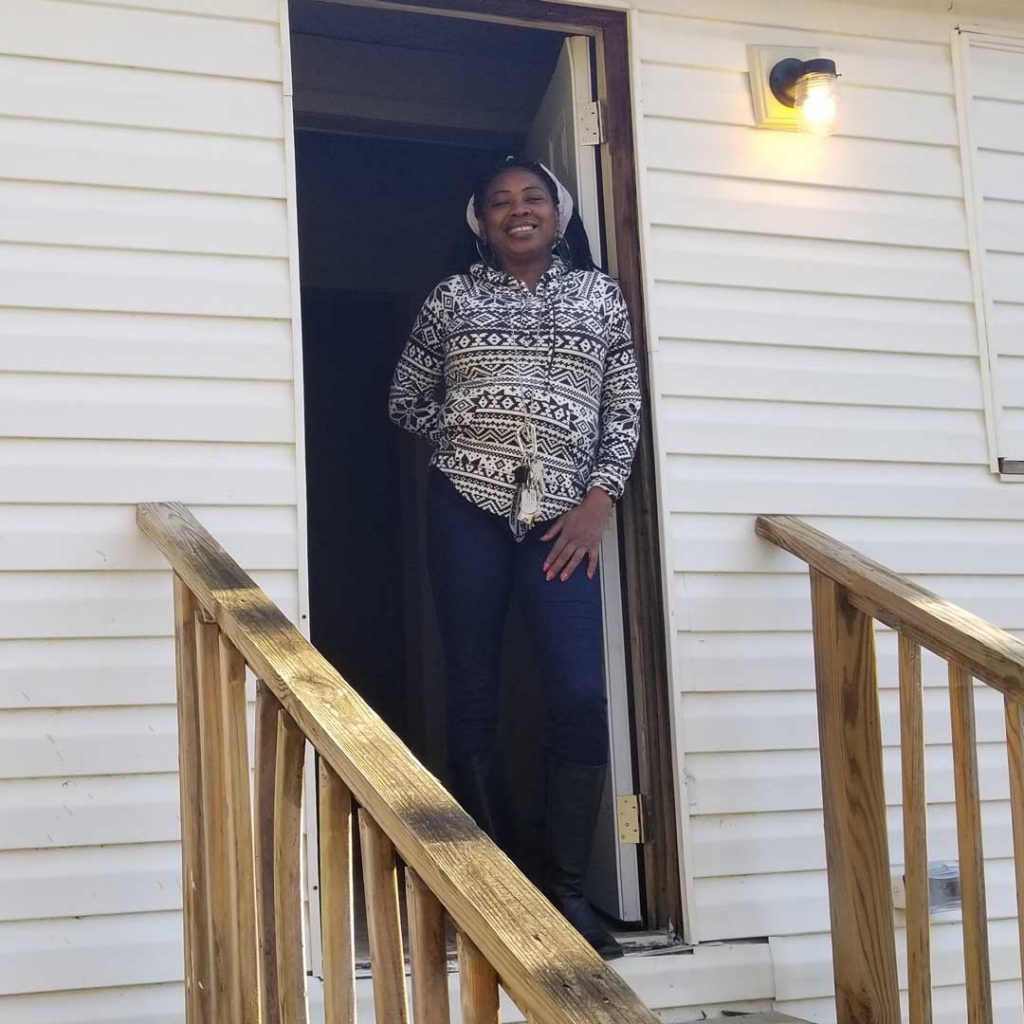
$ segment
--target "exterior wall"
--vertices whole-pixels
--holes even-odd
[[[685,781],[693,938],[700,940],[763,936],[770,940],[777,1007],[810,1020],[834,1020],[807,577],[802,564],[753,537],[755,513],[793,513],[1009,629],[1024,630],[1024,492],[990,473],[954,94],[951,31],[958,14],[916,12],[805,0],[640,0],[637,32],[652,326],[672,602],[680,778]],[[844,125],[838,136],[822,140],[753,128],[745,47],[757,43],[819,46],[842,71]],[[1002,705],[992,692],[977,693],[997,1019],[1021,1020]],[[957,860],[945,669],[933,661],[925,669],[932,858]],[[878,632],[893,862],[902,861],[895,638]],[[936,1021],[965,1020],[958,917],[949,916],[935,926]],[[1008,126],[1021,116],[1020,98],[1001,105]],[[1022,152],[1024,139],[1007,130],[1003,146]],[[1024,303],[1024,279],[1001,280]],[[1024,253],[1024,237],[1017,230],[1010,247]]]
[[[175,498],[187,502],[294,618],[299,616],[297,474],[281,49],[277,0],[144,0],[98,4],[44,0],[4,0],[0,69],[0,499],[0,1019],[23,1024],[113,1021],[168,1024],[182,1020],[179,837],[170,579],[164,562],[134,527],[134,502]]]

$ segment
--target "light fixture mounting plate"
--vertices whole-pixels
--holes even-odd
[[[798,128],[794,109],[783,104],[773,95],[769,80],[772,69],[781,61],[792,58],[803,61],[819,58],[821,54],[818,48],[801,46],[750,45],[747,49],[754,119],[755,126],[794,131]]]

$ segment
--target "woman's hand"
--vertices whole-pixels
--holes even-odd
[[[597,570],[601,538],[612,512],[613,502],[611,496],[599,487],[592,487],[581,503],[557,519],[541,538],[542,542],[556,539],[543,566],[547,581],[552,581],[557,575],[563,582],[569,579],[585,557],[588,558],[587,576],[592,580]]]

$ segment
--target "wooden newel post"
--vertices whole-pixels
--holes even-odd
[[[811,568],[811,583],[820,748],[837,1014],[839,1024],[900,1024],[900,1014],[883,774],[881,735],[872,619],[849,604],[844,588],[825,575]]]

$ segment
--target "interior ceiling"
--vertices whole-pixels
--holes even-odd
[[[290,0],[296,122],[297,128],[512,150],[520,145],[553,72],[564,39],[559,33],[456,18],[352,6],[332,0]]]

